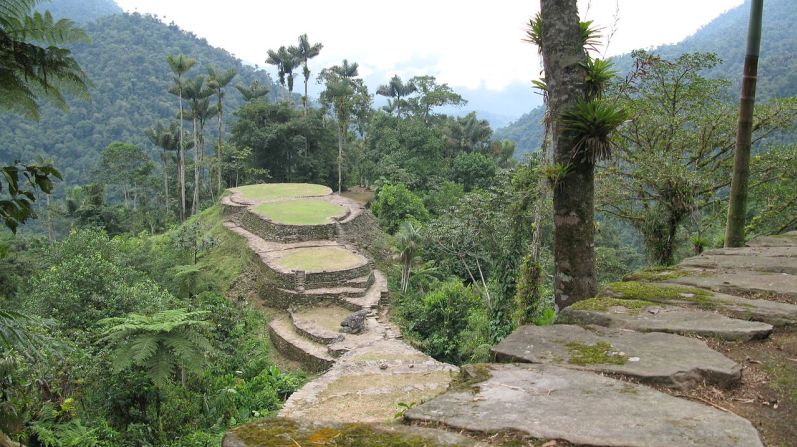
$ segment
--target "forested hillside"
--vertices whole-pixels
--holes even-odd
[[[53,107],[43,107],[39,123],[6,113],[1,114],[4,124],[0,129],[0,161],[29,161],[40,155],[51,157],[64,176],[65,184],[72,185],[87,182],[89,172],[95,165],[100,151],[114,141],[126,141],[150,150],[151,146],[143,131],[152,126],[159,120],[174,119],[177,107],[177,97],[167,93],[173,78],[166,60],[166,55],[182,53],[197,60],[197,65],[187,75],[206,74],[206,67],[213,66],[225,70],[233,67],[239,74],[231,83],[248,85],[255,80],[270,87],[272,99],[280,92],[267,73],[245,65],[225,50],[212,47],[204,40],[173,25],[164,24],[154,17],[137,14],[118,14],[104,17],[82,26],[92,39],[92,43],[74,46],[74,56],[92,80],[91,102],[70,101],[71,113],[64,113]],[[75,2],[73,10],[57,6],[63,2],[41,3],[42,8],[53,8],[60,15],[79,18],[88,5]],[[225,113],[231,115],[244,102],[235,88],[228,88]]]
[[[50,11],[53,16],[57,18],[67,18],[81,24],[85,24],[103,17],[116,14],[122,14],[123,10],[112,0],[54,0],[38,4],[37,10],[42,11]]]
[[[759,65],[757,95],[759,99],[781,98],[797,95],[797,61],[794,57],[794,50],[797,46],[797,36],[790,29],[797,18],[797,5],[791,0],[770,0],[765,3],[763,22],[763,34]],[[652,52],[669,59],[691,52],[711,52],[717,54],[723,62],[705,72],[706,77],[727,79],[732,82],[726,90],[731,99],[738,94],[743,62],[750,5],[747,0],[744,4],[723,14],[680,43],[657,48]],[[542,107],[537,107],[508,126],[495,132],[496,138],[511,140],[517,144],[517,156],[539,149],[542,136]],[[631,68],[632,58],[629,54],[614,58],[615,66],[625,71]]]

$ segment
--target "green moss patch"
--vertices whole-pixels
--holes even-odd
[[[310,446],[365,447],[442,447],[443,444],[434,443],[429,438],[406,433],[384,431],[366,424],[350,424],[326,426],[303,424],[280,418],[275,418],[254,424],[245,425],[232,430],[236,437],[249,447],[285,447]]]
[[[328,187],[322,185],[298,183],[276,183],[272,184],[262,184],[242,186],[231,190],[237,192],[246,199],[259,201],[270,200],[275,200],[300,197],[304,197],[319,196],[331,194],[332,190]]]
[[[254,212],[276,223],[291,225],[320,225],[332,223],[334,218],[342,217],[346,214],[346,210],[343,206],[334,204],[324,200],[316,199],[303,199],[301,200],[295,200],[260,204],[253,208]]]
[[[692,287],[663,285],[632,281],[626,282],[619,282],[608,284],[607,288],[612,294],[619,298],[662,303],[683,302],[694,304],[699,307],[705,309],[714,309],[716,305],[711,292],[706,290]]]
[[[623,281],[664,281],[694,275],[696,272],[683,269],[678,267],[666,266],[660,266],[656,267],[652,267],[639,271],[628,274],[623,277]]]
[[[570,306],[571,309],[576,310],[580,310],[604,312],[613,307],[622,307],[627,309],[632,313],[638,313],[646,307],[656,305],[653,302],[641,300],[606,297],[596,297],[590,299],[579,301]]]
[[[566,345],[570,355],[569,363],[582,366],[600,364],[607,364],[622,365],[626,363],[628,359],[627,356],[623,355],[616,351],[610,343],[601,341],[591,345],[575,342],[571,342]]]
[[[365,262],[365,258],[360,255],[343,248],[331,246],[333,247],[306,247],[287,250],[274,262],[280,267],[286,270],[303,270],[307,272],[336,271],[345,270],[359,266]]]

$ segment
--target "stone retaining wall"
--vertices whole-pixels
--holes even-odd
[[[332,223],[328,224],[314,225],[288,225],[275,223],[259,215],[250,209],[248,209],[240,216],[241,226],[248,231],[268,241],[279,241],[284,243],[303,242],[317,240],[331,240],[335,238],[336,230],[336,224]]]

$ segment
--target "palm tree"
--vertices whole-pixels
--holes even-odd
[[[401,283],[400,284],[402,292],[406,293],[408,289],[410,277],[410,271],[416,255],[421,237],[418,229],[409,222],[403,222],[400,227],[396,235],[396,243],[402,267]]]
[[[208,86],[215,94],[217,98],[217,103],[216,107],[217,115],[218,130],[216,150],[217,165],[217,190],[221,192],[222,186],[222,174],[221,170],[222,158],[223,130],[223,101],[225,93],[225,88],[237,74],[236,70],[231,69],[221,72],[209,66],[208,71],[209,77],[208,82]]]
[[[305,116],[307,115],[308,105],[308,84],[310,73],[308,65],[309,60],[319,55],[323,45],[322,43],[311,44],[307,34],[299,35],[296,56],[303,65],[304,85],[303,107]]]
[[[403,83],[400,77],[394,75],[389,82],[390,83],[381,86],[377,89],[376,94],[396,99],[391,106],[397,111],[397,115],[401,116],[402,102],[402,97],[408,96],[416,91],[416,87],[412,81],[408,81],[407,83]]]
[[[205,146],[205,134],[204,129],[208,121],[219,113],[217,107],[210,104],[210,98],[205,97],[192,104],[190,113],[192,119],[196,119],[197,125],[197,152],[199,161],[200,185],[202,184],[201,177],[204,171],[203,167],[205,164],[204,150]],[[211,193],[212,200],[214,196],[213,188],[209,188]],[[196,210],[198,210],[198,205]]]
[[[63,110],[68,109],[63,93],[75,95],[88,101],[90,81],[79,65],[72,56],[71,51],[61,45],[90,41],[88,35],[70,20],[62,19],[55,21],[49,12],[32,12],[40,0],[7,0],[0,3],[0,110],[6,110],[35,120],[39,119],[39,100],[44,98]]]
[[[168,162],[172,159],[170,152],[179,151],[179,125],[175,122],[171,122],[167,128],[162,122],[158,122],[154,127],[145,130],[145,134],[153,145],[161,149],[161,158],[163,169],[164,206],[169,212],[168,166]]]
[[[729,198],[729,204],[725,240],[725,247],[740,247],[744,245],[745,239],[745,225],[749,171],[750,153],[752,141],[753,123],[758,63],[762,30],[763,0],[752,0],[746,53],[744,65],[736,146],[731,187]]]
[[[197,77],[186,81],[183,87],[183,92],[189,104],[189,114],[183,118],[191,119],[192,125],[192,130],[194,146],[194,187],[192,201],[191,214],[197,214],[200,197],[201,182],[200,179],[200,170],[202,162],[202,143],[204,139],[200,134],[200,125],[199,120],[207,117],[209,102],[208,97],[214,93],[205,88],[205,76],[197,76]]]
[[[292,96],[294,77],[294,72],[298,64],[298,61],[295,55],[296,51],[295,47],[287,48],[285,46],[281,46],[277,51],[271,50],[267,50],[268,58],[266,59],[266,63],[273,65],[277,68],[279,82],[282,87],[287,89]]]
[[[253,101],[262,97],[266,96],[270,91],[269,87],[265,85],[261,86],[258,80],[254,80],[249,86],[245,86],[240,84],[235,86],[246,102]]]
[[[179,104],[179,116],[180,130],[179,134],[178,173],[178,177],[180,193],[179,208],[179,218],[182,223],[185,219],[185,174],[184,170],[185,164],[185,152],[183,124],[184,117],[183,108],[183,83],[182,76],[192,68],[196,64],[195,60],[181,54],[176,56],[172,55],[167,56],[167,61],[174,76],[174,83],[169,91],[178,96]]]

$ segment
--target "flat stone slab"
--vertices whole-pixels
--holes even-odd
[[[697,335],[723,339],[744,341],[769,337],[774,327],[767,323],[748,321],[730,318],[714,312],[674,307],[652,305],[636,311],[620,306],[613,306],[604,311],[594,310],[575,310],[569,307],[561,310],[556,323],[584,325],[595,325],[612,328],[627,329],[643,332],[663,332],[684,335]]]
[[[223,438],[222,447],[260,447],[333,446],[382,447],[407,447],[411,446],[436,447],[452,446],[465,447],[475,447],[483,445],[458,434],[437,429],[417,427],[394,424],[334,424],[282,418],[271,418],[262,421],[237,427],[228,432]]]
[[[684,267],[695,268],[704,268],[722,270],[770,272],[775,273],[785,273],[795,275],[797,274],[797,258],[786,256],[733,255],[725,254],[719,254],[715,255],[707,254],[702,255],[689,258],[683,260],[680,265]]]
[[[407,411],[404,416],[411,421],[436,423],[451,428],[486,433],[508,430],[520,431],[534,438],[563,440],[578,445],[617,447],[757,447],[763,445],[756,430],[749,421],[702,404],[674,397],[645,386],[628,383],[589,372],[549,365],[478,365],[472,368],[483,381],[468,387],[459,387]]]
[[[797,231],[791,231],[781,235],[771,236],[765,236],[753,239],[747,243],[748,246],[759,247],[772,247],[793,246],[797,246]]]
[[[703,252],[702,255],[742,256],[782,257],[797,257],[797,246],[745,246],[747,247],[727,248],[720,248],[708,250]]]
[[[377,341],[365,346],[360,346],[342,356],[327,373],[296,391],[286,402],[279,415],[285,417],[318,421],[340,423],[358,422],[379,423],[395,420],[395,414],[403,409],[400,404],[410,405],[425,401],[446,391],[458,368],[435,360],[399,340],[387,339]]]
[[[742,294],[749,296],[766,298],[768,294],[773,294],[797,298],[797,276],[784,273],[770,273],[750,271],[735,271],[733,272],[707,272],[696,275],[690,275],[666,280],[672,283],[708,289],[717,292],[729,294]]]
[[[727,387],[739,381],[741,377],[741,367],[723,355],[711,349],[703,342],[697,339],[659,332],[641,333],[625,330],[603,328],[593,326],[586,329],[578,326],[568,325],[539,326],[527,325],[517,329],[490,351],[498,362],[520,362],[554,364],[571,368],[623,375],[646,383],[662,385],[683,390],[704,383]]]

